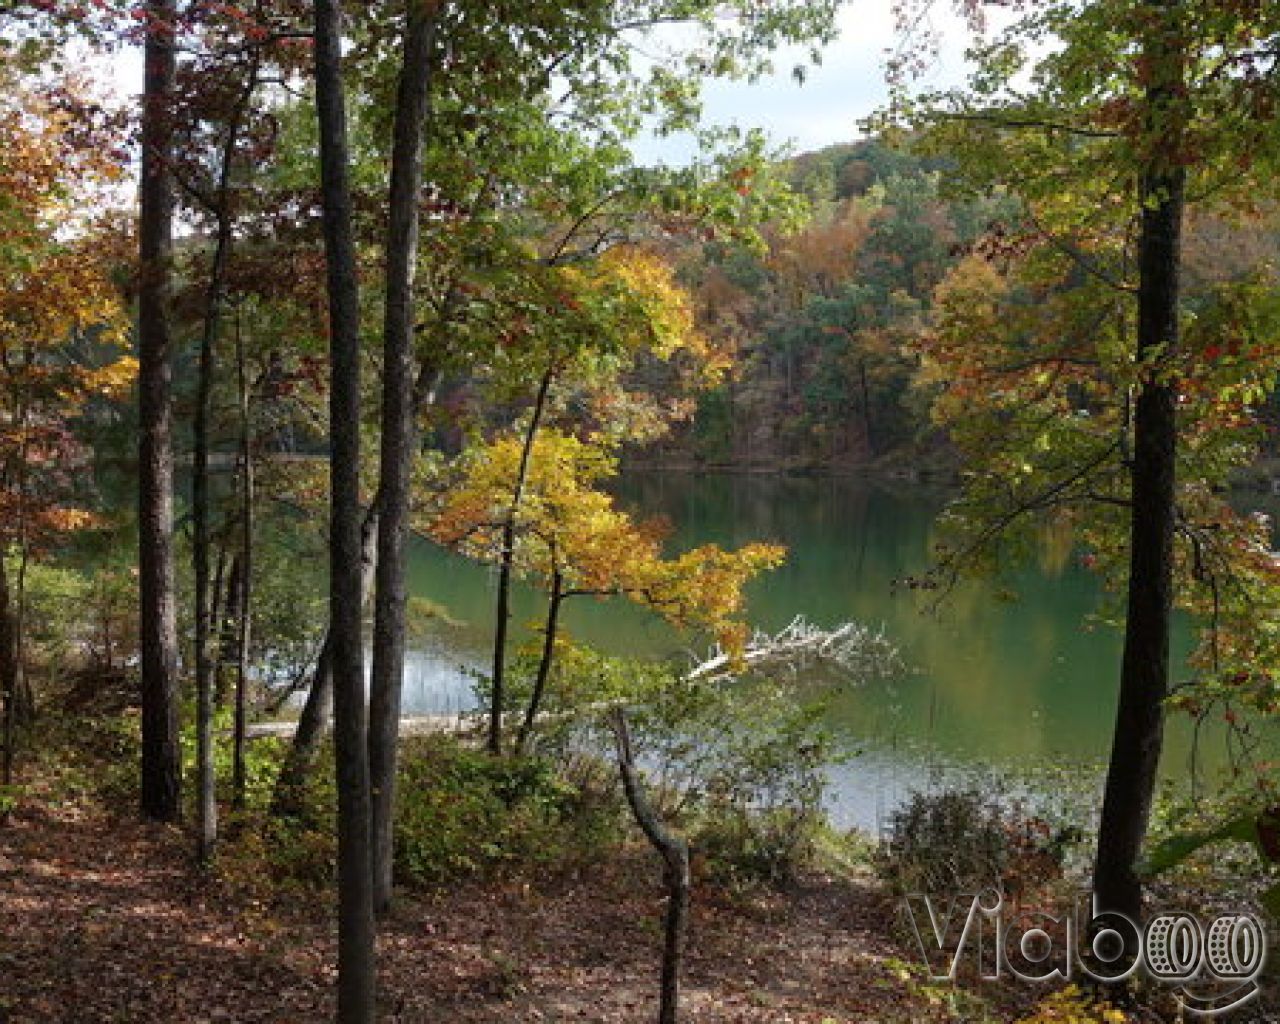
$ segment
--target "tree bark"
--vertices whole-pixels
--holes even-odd
[[[618,763],[625,794],[634,817],[649,841],[664,861],[668,900],[664,930],[664,947],[661,978],[659,1024],[676,1024],[678,1017],[679,991],[691,884],[688,844],[663,825],[646,798],[634,762],[625,714],[620,708],[614,712]]]
[[[249,385],[244,343],[240,325],[237,320],[236,339],[236,355],[239,398],[241,489],[241,549],[239,555],[238,624],[236,646],[236,675],[233,753],[233,799],[235,808],[244,808],[246,784],[245,750],[247,726],[248,677],[252,612],[253,556],[255,484],[252,446]]]
[[[223,603],[226,568],[226,537],[220,537],[217,544],[217,556],[212,577],[210,591],[211,592],[209,618],[210,626],[210,642],[214,643],[216,633],[220,642],[223,619],[226,610]],[[221,669],[222,651],[216,644],[213,660],[214,701],[215,707],[221,703],[223,696],[223,690]]]
[[[212,607],[209,570],[210,528],[208,454],[216,337],[220,312],[227,249],[230,242],[229,224],[224,210],[220,210],[199,357],[196,408],[193,427],[193,459],[192,504],[193,528],[192,557],[195,597],[195,642],[197,762],[197,860],[206,865],[213,856],[218,831],[213,727],[214,690],[210,660],[210,641]],[[224,163],[224,193],[226,168]]]
[[[4,562],[4,552],[0,549],[0,695],[4,702],[3,727],[3,754],[0,760],[0,785],[7,789],[13,785],[14,775],[18,689],[20,672],[14,614],[8,577],[8,570]]]
[[[511,501],[503,528],[496,602],[494,642],[492,660],[491,698],[487,747],[490,753],[496,756],[502,753],[503,709],[505,690],[506,647],[510,613],[510,593],[512,584],[516,527],[526,485],[534,445],[554,372],[554,365],[548,367],[540,381],[524,442]]]
[[[213,616],[209,562],[211,543],[208,456],[216,341],[221,323],[227,266],[231,244],[230,177],[244,111],[256,88],[257,68],[254,62],[227,125],[227,133],[222,147],[215,203],[216,237],[209,278],[199,354],[197,396],[193,433],[193,468],[192,493],[193,536],[192,553],[195,596],[195,658],[197,705],[198,844],[196,853],[201,864],[209,862],[217,840],[217,812],[213,725],[215,700],[214,667],[210,651]]]
[[[411,470],[416,441],[413,393],[414,287],[418,248],[422,153],[434,59],[435,11],[422,3],[411,3],[394,118],[387,235],[385,245],[386,287],[380,464],[381,519],[377,539],[376,582],[370,693],[369,753],[371,781],[374,907],[379,915],[390,910],[393,878],[393,824],[397,752],[405,654],[406,601],[405,548],[409,514]]]
[[[161,821],[177,821],[181,813],[181,769],[176,702],[177,646],[173,548],[170,301],[174,194],[172,174],[172,106],[176,68],[174,37],[176,18],[175,0],[148,0],[142,123],[139,234],[140,269],[138,339],[139,369],[139,577],[142,728],[140,807],[144,816]]]
[[[301,799],[320,744],[326,733],[332,707],[331,626],[327,626],[311,684],[290,749],[273,794],[273,814],[297,816],[301,810]],[[361,529],[362,607],[367,606],[374,582],[381,499],[381,488],[365,514]],[[413,416],[415,420],[422,410],[434,402],[437,388],[442,376],[440,371],[424,366],[419,372],[413,396]]]
[[[559,613],[564,598],[562,573],[557,569],[552,572],[552,584],[549,598],[547,618],[544,629],[544,641],[538,668],[524,719],[518,734],[515,748],[517,754],[525,754],[537,719],[554,659]]]
[[[1141,883],[1136,869],[1148,823],[1162,745],[1164,702],[1168,688],[1171,613],[1176,443],[1176,387],[1167,377],[1169,361],[1179,339],[1178,312],[1185,171],[1177,161],[1177,126],[1169,108],[1176,103],[1183,77],[1183,56],[1158,28],[1144,42],[1144,54],[1155,70],[1155,82],[1147,89],[1148,123],[1160,126],[1140,187],[1143,205],[1139,243],[1139,311],[1136,353],[1144,374],[1135,406],[1131,476],[1130,571],[1118,709],[1099,832],[1093,887],[1101,910],[1122,913],[1137,922],[1141,907]],[[1161,28],[1178,3],[1150,3]]]
[[[873,432],[869,385],[868,381],[865,355],[859,362],[860,402],[862,410],[865,446],[868,457],[874,459],[876,455],[876,446]]]
[[[322,742],[327,733],[333,706],[332,622],[326,629],[308,692],[290,748],[273,793],[272,812],[279,816],[296,816],[301,813],[307,781],[314,765]],[[376,560],[376,544],[379,525],[380,497],[376,495],[365,515],[361,527],[360,551],[362,612],[372,590]]]
[[[330,554],[330,639],[334,694],[338,851],[338,1021],[342,1024],[371,1024],[375,1017],[375,939],[372,894],[367,713],[363,675],[360,550],[359,456],[360,412],[359,293],[349,177],[349,154],[342,66],[341,3],[337,0],[317,0],[315,7],[315,75],[329,310],[331,377],[330,395],[331,477]]]
[[[228,690],[227,676],[229,668],[235,663],[240,614],[239,605],[242,588],[240,580],[241,566],[241,552],[237,549],[232,553],[229,570],[225,574],[224,594],[219,621],[218,662],[216,701],[219,707],[226,704]],[[233,542],[229,537],[227,543]]]

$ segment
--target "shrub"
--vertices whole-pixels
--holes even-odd
[[[265,810],[269,805],[288,747],[288,741],[280,737],[261,737],[246,740],[244,751],[245,808]],[[215,708],[212,726],[214,737],[214,762],[220,800],[231,801],[232,789],[234,770],[234,747],[232,736],[235,712],[231,705]],[[193,708],[183,715],[184,723],[180,735],[184,779],[189,780],[187,796],[193,801],[197,800],[198,756],[197,738]],[[321,805],[318,809],[326,820],[331,819],[330,807]],[[317,760],[322,764],[328,765],[333,758],[330,754]],[[191,813],[195,814],[193,802]]]
[[[645,777],[649,798],[662,818],[685,834],[713,877],[728,884],[789,882],[813,856],[825,827],[823,808],[828,766],[835,760],[833,740],[824,727],[824,699],[800,699],[794,678],[772,679],[759,676],[727,682],[690,679],[681,665],[605,656],[585,647],[567,646],[561,655],[555,690],[548,706],[559,712],[542,726],[538,748],[567,761],[588,750],[608,765],[609,787],[613,792],[618,772],[612,761],[614,733],[597,709],[621,702],[627,706],[634,750]]]
[[[706,782],[705,796],[694,805],[696,817],[691,829],[695,845],[705,852],[711,872],[732,885],[751,881],[783,886],[792,882],[803,867],[812,862],[826,821],[823,804],[826,787],[825,769],[831,758],[828,744],[820,737],[808,734],[802,724],[793,722],[786,726],[738,735],[736,745]]]
[[[952,789],[930,794],[916,793],[891,816],[887,834],[876,861],[882,877],[900,893],[971,893],[991,888],[1006,896],[1016,895],[1062,874],[1066,851],[1079,832],[1069,828],[1056,830],[1041,818],[1024,815],[1017,806],[1003,806],[974,789]]]
[[[1002,808],[974,790],[949,790],[934,794],[914,793],[905,805],[891,815],[888,832],[879,862],[883,876],[900,892],[965,893],[992,887],[1003,890],[1002,882],[1011,854]]]
[[[333,825],[336,806],[336,787],[331,743],[323,744],[294,814],[281,817],[270,808],[274,785],[287,748],[286,740],[265,737],[246,744],[246,800],[244,809],[227,812],[220,822],[221,840],[218,852],[218,867],[225,881],[270,897],[276,887],[309,891],[325,887],[333,883],[336,872],[336,835]],[[219,795],[230,800],[232,744],[220,741],[216,761],[220,786],[228,789]],[[192,755],[184,743],[184,754]]]
[[[590,860],[618,837],[618,804],[609,795],[569,781],[547,760],[536,758],[496,758],[446,737],[428,737],[407,742],[401,758],[395,841],[396,872],[405,880],[416,885],[435,886],[466,877],[498,871],[571,866]]]
[[[648,768],[660,812],[689,835],[695,848],[703,852],[710,875],[727,884],[788,884],[814,858],[825,823],[824,803],[828,768],[836,758],[833,740],[823,725],[825,706],[820,700],[798,701],[794,682],[759,678],[726,684],[693,681],[671,671],[649,690],[645,703],[635,708],[632,716],[640,759]]]
[[[71,747],[72,755],[87,783],[86,788],[95,794],[105,808],[134,808],[138,798],[138,777],[141,749],[141,716],[135,711],[131,710],[124,715],[87,718],[83,720],[81,733],[76,744]]]
[[[233,813],[223,819],[217,858],[219,877],[233,887],[267,897],[278,895],[282,890],[311,891],[322,889],[333,882],[336,871],[336,837],[332,826],[326,827],[303,818],[277,818],[260,809]]]

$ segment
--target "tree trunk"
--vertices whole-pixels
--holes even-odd
[[[14,775],[18,686],[20,673],[14,615],[8,578],[8,570],[4,563],[3,551],[0,551],[0,695],[4,702],[3,729],[3,754],[0,760],[0,785],[6,789],[13,785]]]
[[[26,643],[27,579],[30,555],[29,512],[27,499],[30,458],[29,451],[24,441],[19,464],[18,562],[14,587],[10,595],[9,618],[12,632],[14,669],[13,719],[15,726],[32,726],[36,717],[36,701],[30,678],[27,672]],[[25,410],[21,422],[27,422]]]
[[[1149,124],[1161,126],[1141,184],[1143,207],[1139,245],[1139,309],[1137,353],[1144,375],[1135,406],[1131,479],[1130,571],[1118,709],[1099,832],[1093,887],[1101,910],[1122,913],[1137,922],[1141,906],[1141,885],[1136,869],[1148,823],[1162,745],[1164,703],[1168,686],[1172,583],[1176,433],[1176,386],[1167,378],[1167,368],[1178,341],[1178,306],[1185,171],[1176,161],[1176,117],[1170,117],[1183,77],[1183,59],[1159,30],[1153,30],[1143,49],[1155,72],[1155,83],[1148,90]],[[1175,4],[1152,3],[1157,23],[1162,26]]]
[[[217,838],[217,812],[213,725],[215,700],[214,667],[209,648],[214,619],[209,566],[211,543],[208,464],[209,436],[216,343],[221,322],[227,264],[231,245],[230,178],[242,116],[256,86],[256,64],[253,66],[230,119],[222,150],[216,197],[216,237],[208,284],[205,313],[199,353],[197,399],[193,430],[193,539],[192,552],[195,598],[195,661],[197,698],[198,860],[206,864],[212,856]]]
[[[275,787],[272,806],[273,813],[280,816],[296,816],[301,814],[307,781],[328,728],[333,706],[332,621],[326,630],[308,692],[289,751]],[[366,512],[361,527],[361,606],[366,605],[373,585],[377,535],[379,527],[380,496],[375,495],[374,501]]]
[[[209,618],[210,626],[210,644],[220,637],[226,608],[223,602],[226,567],[226,542],[224,537],[220,537],[217,544],[217,556],[212,576]],[[223,696],[223,689],[221,669],[221,650],[215,647],[213,659],[214,702],[215,707],[221,703]]]
[[[349,178],[349,154],[342,69],[341,6],[339,0],[317,0],[315,7],[315,71],[329,311],[331,371],[330,402],[331,461],[330,572],[330,639],[334,697],[334,733],[338,839],[338,1021],[342,1024],[371,1024],[375,1017],[375,939],[372,893],[367,715],[362,650],[359,475],[360,391],[360,309]]]
[[[216,702],[220,708],[226,704],[228,690],[227,677],[228,667],[235,663],[240,615],[239,603],[242,591],[240,579],[241,569],[241,552],[237,550],[232,553],[229,571],[226,576],[219,628]]]
[[[210,640],[212,607],[209,570],[210,528],[208,455],[209,451],[209,424],[217,329],[221,303],[226,252],[230,240],[229,227],[224,211],[220,211],[217,240],[212,265],[199,357],[196,408],[193,427],[193,459],[192,504],[193,528],[192,557],[195,597],[195,641],[197,764],[197,860],[204,865],[211,860],[217,840],[217,813],[213,726],[214,690],[210,660]]]
[[[516,748],[517,755],[525,753],[537,719],[554,658],[560,608],[564,598],[562,573],[557,569],[552,572],[552,584],[549,598],[547,618],[544,629],[544,643],[534,684],[524,719],[517,737]]]
[[[176,707],[177,641],[174,584],[171,413],[171,348],[169,306],[172,272],[173,181],[170,166],[172,155],[172,105],[176,67],[174,38],[176,18],[175,0],[148,0],[143,104],[139,226],[140,260],[138,341],[139,368],[139,575],[142,729],[140,806],[144,816],[161,821],[177,821],[181,813],[181,766]]]
[[[649,841],[664,861],[668,900],[665,922],[659,1020],[659,1024],[676,1024],[678,1016],[679,990],[691,884],[688,844],[663,825],[646,798],[634,764],[628,728],[624,712],[618,708],[615,712],[615,734],[619,767],[625,794],[634,817]]]
[[[422,4],[411,4],[395,111],[385,258],[386,288],[380,465],[381,519],[377,542],[376,584],[370,692],[369,754],[371,782],[374,906],[379,915],[391,909],[393,873],[393,822],[396,766],[404,666],[406,614],[405,551],[410,499],[410,482],[416,438],[413,395],[414,285],[418,248],[422,152],[434,58],[435,11]]]
[[[506,645],[510,613],[510,592],[512,583],[516,526],[526,484],[533,449],[551,383],[554,376],[554,366],[549,366],[541,380],[532,411],[524,443],[511,501],[503,528],[496,602],[494,646],[493,645],[491,702],[487,745],[490,753],[496,756],[502,753],[503,709],[505,685]]]
[[[245,752],[247,724],[247,695],[252,603],[252,583],[255,485],[251,431],[249,387],[243,337],[237,320],[236,341],[237,378],[239,394],[241,489],[241,550],[239,556],[238,616],[233,760],[233,799],[235,808],[244,808],[246,787]]]
[[[326,732],[332,707],[332,681],[330,647],[331,628],[327,626],[313,677],[290,749],[273,794],[273,814],[295,816],[301,812],[306,783],[321,742]],[[373,588],[381,498],[381,488],[366,512],[361,528],[362,608],[366,606]],[[424,366],[419,372],[413,396],[413,420],[434,401],[442,374],[437,370]]]
[[[865,446],[868,457],[874,459],[876,455],[875,439],[873,433],[870,394],[866,366],[866,360],[864,356],[859,362],[859,372],[860,390]]]

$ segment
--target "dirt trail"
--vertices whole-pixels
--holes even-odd
[[[203,880],[188,866],[185,837],[178,832],[83,813],[22,808],[0,835],[0,1021],[4,1024],[96,1024],[100,1022],[319,1022],[332,1018],[333,946],[327,896],[262,901]],[[380,938],[384,1022],[643,1022],[654,1017],[661,898],[655,865],[639,851],[626,863],[535,886],[523,883],[470,885],[445,894],[406,899]],[[895,959],[902,955],[881,932],[891,914],[873,888],[845,879],[814,877],[790,894],[731,901],[708,890],[696,892],[686,987],[687,1021],[756,1024],[841,1024],[954,1019],[936,1002],[908,990]]]

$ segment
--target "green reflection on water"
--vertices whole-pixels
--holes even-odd
[[[877,751],[877,763],[912,762],[902,784],[917,783],[929,764],[1082,764],[1104,759],[1110,747],[1120,651],[1119,631],[1087,622],[1101,595],[1096,580],[1072,555],[1068,540],[1049,538],[1040,560],[1013,579],[1018,601],[1001,601],[990,584],[976,582],[960,585],[935,615],[927,611],[927,597],[893,583],[926,568],[932,525],[946,497],[916,488],[892,489],[851,480],[645,473],[620,480],[616,491],[625,505],[645,515],[670,519],[673,550],[711,541],[734,546],[754,540],[775,540],[789,547],[787,564],[754,585],[749,595],[752,622],[768,630],[782,627],[797,613],[824,625],[850,619],[885,626],[910,669],[897,679],[844,689],[833,709],[833,721],[854,745]],[[458,677],[457,664],[487,665],[493,597],[490,573],[423,543],[414,550],[412,591],[443,604],[463,625],[443,630],[409,675],[407,706],[421,710],[455,706],[465,700],[466,683]],[[652,616],[620,601],[579,600],[568,608],[567,629],[576,638],[617,654],[664,656],[680,650],[681,641]],[[1182,773],[1191,750],[1191,729],[1177,717],[1170,726],[1164,762],[1166,773]],[[540,618],[543,604],[531,590],[516,594],[514,621],[531,629]],[[1210,730],[1201,741],[1202,766],[1213,771],[1226,763],[1221,734]],[[1175,664],[1180,666],[1190,644],[1190,630],[1180,622],[1175,642]]]

